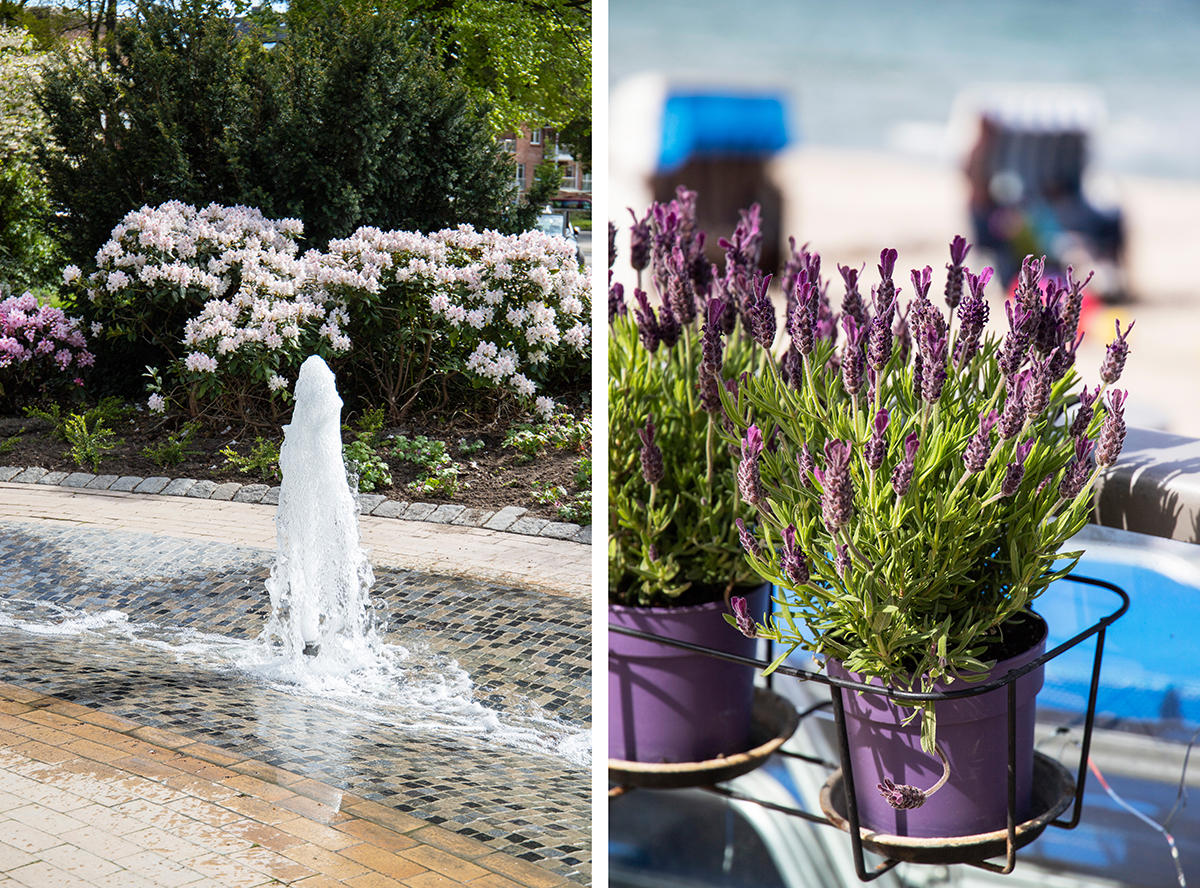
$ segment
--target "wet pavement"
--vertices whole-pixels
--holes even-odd
[[[156,730],[168,731],[238,758],[257,761],[446,832],[480,853],[543,873],[550,883],[590,880],[590,778],[585,741],[590,717],[590,630],[588,609],[578,598],[376,564],[372,593],[386,642],[408,658],[400,664],[420,703],[416,707],[364,694],[308,694],[238,664],[263,626],[269,605],[264,585],[274,554],[268,548],[44,521],[0,521],[0,681]]]

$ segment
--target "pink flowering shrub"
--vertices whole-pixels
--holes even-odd
[[[42,394],[71,385],[81,385],[79,377],[84,368],[92,366],[94,360],[76,319],[68,317],[58,308],[40,305],[35,297],[28,293],[0,300],[0,402],[11,408],[27,404]]]
[[[572,360],[583,366],[590,351],[590,277],[577,263],[572,245],[537,231],[511,236],[462,226],[429,234],[361,228],[349,238],[330,242],[327,254],[310,255],[309,285],[327,294],[346,314],[345,328],[355,346],[349,357],[361,384],[382,395],[394,420],[406,411],[433,374],[462,373],[474,386],[510,392],[547,418],[554,412],[554,400],[539,392],[539,381],[550,367]]]

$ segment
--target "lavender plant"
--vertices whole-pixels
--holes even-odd
[[[617,604],[670,606],[715,601],[758,583],[754,570],[743,560],[734,521],[752,516],[749,508],[738,501],[733,473],[737,461],[720,436],[722,377],[763,370],[770,357],[752,336],[766,334],[765,325],[754,323],[750,304],[758,305],[754,281],[759,236],[756,209],[746,214],[728,247],[725,277],[716,278],[703,253],[704,233],[695,230],[695,194],[681,189],[676,200],[652,206],[646,216],[635,222],[631,261],[641,280],[652,281],[657,290],[657,302],[638,287],[631,311],[619,291],[610,300],[609,373],[609,600]]]
[[[813,309],[825,288],[813,256],[800,263],[789,326],[797,359],[786,376],[770,361],[735,387],[717,389],[740,455],[736,471],[742,499],[754,509],[742,532],[746,558],[760,576],[780,587],[777,614],[753,626],[745,614],[726,618],[745,632],[781,642],[789,653],[798,648],[841,660],[847,669],[904,689],[930,691],[935,682],[977,679],[991,667],[999,643],[1037,596],[1072,567],[1080,554],[1059,551],[1087,520],[1095,475],[1116,461],[1124,435],[1124,392],[1107,389],[1118,380],[1128,347],[1121,329],[1104,362],[1101,388],[1088,392],[1073,369],[1083,280],[1043,279],[1043,262],[1027,258],[1007,313],[1009,329],[1002,342],[984,332],[988,309],[983,293],[992,269],[975,274],[963,264],[970,246],[956,237],[945,291],[948,314],[930,300],[932,269],[911,272],[913,293],[901,322],[911,331],[912,347],[883,349],[870,334],[863,385],[863,330],[905,333],[896,325],[895,251],[882,251],[873,314],[858,295],[859,277],[844,270],[847,306],[840,345]],[[936,727],[933,706],[922,707],[922,745],[933,755]]]

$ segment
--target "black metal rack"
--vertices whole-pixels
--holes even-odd
[[[1047,825],[1071,830],[1078,825],[1081,815],[1106,629],[1126,612],[1130,603],[1128,593],[1111,582],[1071,574],[1063,579],[1109,590],[1122,600],[1119,607],[1070,639],[1019,668],[986,683],[944,692],[911,692],[832,677],[821,673],[780,664],[773,674],[829,685],[839,750],[845,805],[845,822],[841,828],[848,829],[858,878],[865,882],[873,880],[905,860],[923,862],[920,856],[887,856],[897,848],[883,847],[884,861],[868,871],[863,848],[872,845],[869,836],[865,843],[855,793],[855,780],[846,729],[843,690],[881,695],[901,704],[933,702],[972,697],[1005,688],[1007,696],[1007,829],[988,843],[980,843],[979,850],[995,849],[999,837],[1003,839],[1005,865],[990,863],[984,853],[979,860],[963,859],[963,842],[952,842],[958,852],[936,862],[962,862],[996,872],[1011,873],[1017,848],[1038,836]],[[1061,809],[1072,808],[1066,820],[1055,814],[1018,839],[1016,815],[1016,681],[1094,635],[1096,644],[1077,775]],[[744,657],[623,627],[609,625],[611,631],[762,669],[772,661]],[[732,799],[758,804],[771,810],[825,825],[839,825],[826,816],[759,800],[730,789],[713,785],[704,787]],[[801,719],[827,704],[822,703],[803,712]],[[787,753],[793,757],[811,761],[811,757]]]

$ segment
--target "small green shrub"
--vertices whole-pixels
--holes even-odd
[[[361,438],[343,445],[343,457],[347,472],[357,477],[358,492],[370,492],[383,487],[389,487],[394,483],[387,465],[375,448]]]
[[[224,464],[244,473],[253,473],[266,482],[281,480],[281,473],[279,465],[280,443],[257,436],[248,456],[239,455],[230,445],[219,450],[225,458]]]
[[[573,495],[568,493],[564,487],[534,482],[531,497],[538,503],[555,506],[557,515],[565,521],[584,525],[591,523],[591,493],[590,489],[579,492]]]
[[[86,425],[108,424],[112,425],[126,420],[133,412],[131,408],[124,404],[120,398],[113,396],[106,396],[96,405],[80,415]],[[66,427],[75,414],[64,414],[58,403],[50,403],[46,409],[35,405],[23,407],[23,411],[27,417],[42,420],[51,424],[55,435],[70,443]]]
[[[460,438],[457,445],[458,452],[464,456],[470,456],[482,450],[485,446],[485,442],[480,439],[469,440],[465,438]]]
[[[541,455],[549,448],[566,449],[582,452],[590,446],[591,436],[591,419],[587,416],[579,420],[567,413],[558,413],[547,423],[517,425],[506,434],[503,445],[519,451],[521,462],[528,462]]]
[[[19,431],[5,439],[0,445],[0,454],[10,453],[20,441],[26,430],[23,426]]]
[[[388,467],[378,451],[385,417],[384,407],[377,407],[362,414],[356,423],[355,440],[343,445],[342,451],[347,473],[356,476],[358,492],[370,492],[383,487],[389,487],[394,483]],[[342,426],[346,432],[353,431],[349,426]]]
[[[151,445],[143,449],[142,454],[156,465],[163,466],[177,465],[183,462],[187,457],[199,453],[191,445],[191,441],[199,427],[196,422],[188,422],[179,430],[170,434],[166,441],[159,444]]]
[[[415,463],[423,469],[421,476],[415,481],[407,485],[407,489],[417,493],[443,493],[452,498],[461,485],[458,476],[462,468],[448,456],[444,442],[420,435],[410,439],[404,436],[397,436],[393,452],[396,457],[402,460]]]
[[[86,415],[71,414],[65,422],[64,429],[65,438],[71,446],[69,455],[79,467],[89,466],[95,474],[106,452],[114,449],[123,442],[115,437],[114,433],[104,426],[103,420],[98,419],[89,431]]]

